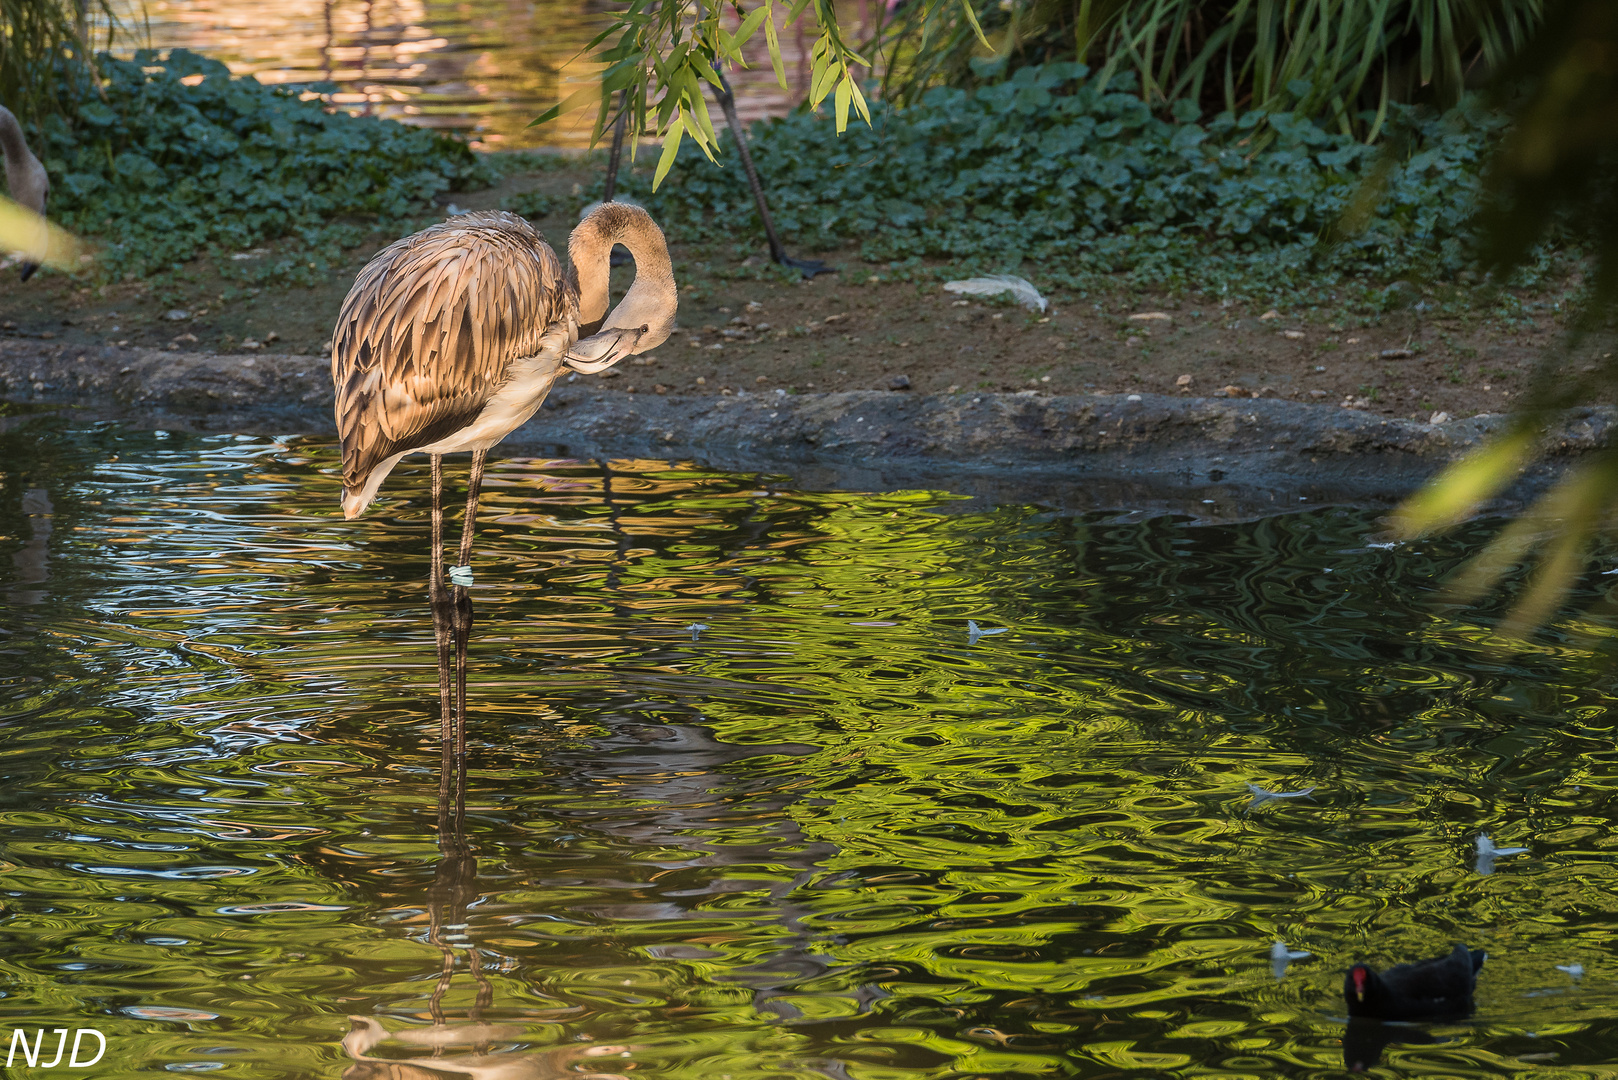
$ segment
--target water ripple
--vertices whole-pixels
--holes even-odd
[[[1516,654],[1497,650],[1487,608],[1441,617],[1426,599],[1487,532],[1485,523],[1422,545],[1370,548],[1371,515],[1329,508],[1235,525],[1053,514],[1032,506],[959,514],[949,492],[819,493],[667,461],[500,460],[481,510],[465,828],[439,841],[436,673],[422,595],[426,528],[422,465],[407,462],[376,512],[347,524],[337,514],[334,448],[303,440],[69,431],[48,426],[3,434],[2,533],[15,552],[32,540],[22,494],[44,492],[53,522],[47,552],[11,564],[31,599],[1,608],[0,922],[10,1009],[31,1024],[102,1029],[120,1071],[233,1069],[265,1077],[333,1076],[390,1061],[446,1077],[497,1066],[543,1077],[583,1068],[702,1078],[1045,1076],[1107,1071],[1300,1076],[1342,1066],[1340,972],[1352,959],[1403,960],[1465,941],[1489,950],[1477,1020],[1432,1044],[1390,1044],[1384,1062],[1414,1075],[1504,1076],[1538,1053],[1575,1072],[1603,1066],[1612,1037],[1618,790],[1610,621],[1587,615]],[[1475,836],[1530,850],[1475,874]],[[1277,938],[1310,954],[1275,981],[1268,953]],[[1313,794],[1254,806],[1249,786]],[[968,620],[1006,633],[969,641]]]

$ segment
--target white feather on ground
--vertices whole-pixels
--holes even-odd
[[[1008,275],[992,275],[983,277],[950,281],[943,285],[944,290],[965,295],[995,295],[1010,292],[1018,302],[1031,309],[1042,313],[1048,308],[1048,302],[1030,282],[1019,277]]]

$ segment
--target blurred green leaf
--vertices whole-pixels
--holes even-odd
[[[1520,469],[1534,456],[1539,433],[1532,425],[1518,425],[1512,432],[1447,468],[1438,479],[1400,506],[1390,520],[1393,533],[1403,539],[1449,528],[1471,516],[1480,505],[1516,478]]]
[[[1404,531],[1411,535],[1453,523],[1481,493],[1505,487],[1529,458],[1542,432],[1567,408],[1609,393],[1618,376],[1610,341],[1611,321],[1618,308],[1618,5],[1606,0],[1557,0],[1547,6],[1542,28],[1498,78],[1494,97],[1511,111],[1514,123],[1491,160],[1480,214],[1482,262],[1499,281],[1531,264],[1548,238],[1576,222],[1591,255],[1585,294],[1568,340],[1544,359],[1535,386],[1510,434],[1440,477],[1397,511]],[[1550,619],[1575,581],[1589,540],[1606,524],[1618,493],[1618,451],[1604,450],[1575,468],[1455,578],[1456,595],[1472,595],[1497,585],[1506,570],[1541,545],[1540,561],[1501,628],[1520,638]],[[1588,363],[1593,337],[1607,342],[1599,362]]]

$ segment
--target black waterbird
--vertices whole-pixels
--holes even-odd
[[[1345,977],[1344,994],[1349,1016],[1400,1021],[1442,1020],[1461,1019],[1472,1012],[1476,976],[1486,958],[1486,952],[1457,944],[1450,954],[1425,961],[1398,965],[1380,973],[1361,963],[1353,965]]]

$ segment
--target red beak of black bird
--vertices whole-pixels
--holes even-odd
[[[1421,962],[1398,965],[1379,974],[1361,962],[1350,968],[1345,979],[1344,996],[1350,1016],[1398,1021],[1437,1021],[1461,1019],[1473,1012],[1476,977],[1486,958],[1486,953],[1458,944],[1448,955]]]

